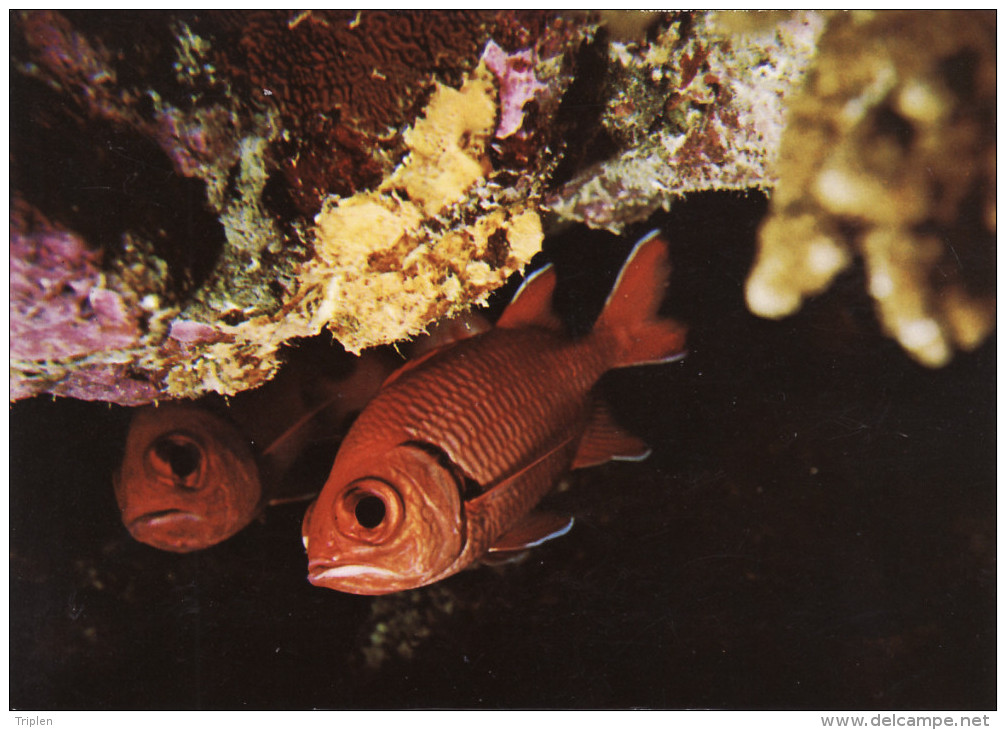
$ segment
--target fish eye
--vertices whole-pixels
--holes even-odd
[[[171,433],[158,438],[148,450],[149,464],[159,476],[169,479],[178,486],[193,489],[198,488],[198,478],[203,455],[199,444],[192,438],[182,433]]]
[[[351,537],[373,543],[383,542],[391,536],[401,520],[403,511],[400,498],[396,490],[388,483],[376,478],[366,478],[354,482],[337,501],[335,507],[337,523],[341,532]]]
[[[360,525],[366,528],[371,529],[379,526],[384,519],[386,514],[386,509],[383,500],[376,496],[368,495],[360,499],[355,506],[354,511],[356,518]]]

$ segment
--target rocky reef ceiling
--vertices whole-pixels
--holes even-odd
[[[766,317],[785,317],[856,261],[863,264],[882,325],[917,361],[936,367],[985,340],[995,323],[995,22],[977,12],[732,13],[384,12],[373,11],[157,12],[20,11],[11,15],[11,399],[46,393],[132,405],[211,392],[230,394],[258,386],[277,373],[284,343],[328,330],[349,352],[410,338],[437,320],[477,305],[539,252],[544,235],[572,221],[617,232],[695,191],[760,189],[773,197],[746,292],[751,310]]]

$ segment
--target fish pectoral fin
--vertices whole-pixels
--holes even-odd
[[[625,430],[615,422],[607,406],[602,403],[597,403],[580,443],[572,465],[574,469],[599,465],[614,459],[638,461],[646,458],[652,452],[645,442]]]
[[[489,548],[489,553],[497,553],[522,551],[566,534],[571,528],[574,521],[572,517],[546,512],[534,512],[527,515],[496,541],[494,545]]]

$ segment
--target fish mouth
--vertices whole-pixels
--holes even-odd
[[[202,523],[205,518],[195,513],[178,509],[166,509],[146,513],[131,521],[130,528],[157,528],[175,526],[187,523]]]
[[[312,563],[309,566],[308,580],[314,585],[322,586],[336,580],[360,578],[398,578],[399,574],[395,571],[364,564],[335,564],[324,562]]]

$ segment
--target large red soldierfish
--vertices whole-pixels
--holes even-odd
[[[329,439],[344,432],[346,420],[361,411],[396,365],[388,353],[374,351],[356,359],[341,352],[342,360],[323,353],[320,365],[311,359],[317,352],[302,353],[272,381],[258,389],[237,395],[226,408],[211,408],[207,403],[183,402],[138,408],[129,427],[121,466],[114,476],[114,487],[123,522],[134,539],[165,551],[188,552],[207,548],[234,535],[259,515],[267,504],[313,497],[319,489],[291,492],[283,477],[306,448],[322,435]],[[341,377],[325,373],[328,366],[344,368],[348,362],[352,371]]]
[[[571,519],[532,511],[566,469],[600,464],[613,458],[643,459],[650,451],[642,441],[620,429],[593,395],[598,380],[608,369],[675,360],[684,354],[685,328],[658,315],[670,273],[666,242],[654,232],[639,242],[628,259],[591,333],[581,339],[569,339],[550,307],[556,274],[549,266],[527,279],[493,330],[435,350],[397,370],[361,414],[344,439],[322,492],[305,516],[303,534],[309,562],[309,580],[315,585],[358,594],[382,594],[426,585],[456,573],[491,552],[519,551],[569,530]]]

